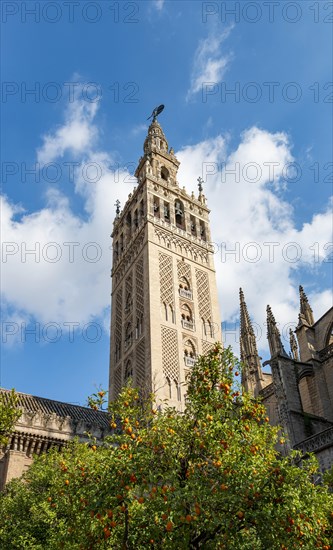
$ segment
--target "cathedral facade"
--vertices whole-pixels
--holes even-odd
[[[260,397],[265,405],[272,425],[280,425],[287,437],[285,448],[280,450],[286,453],[291,449],[298,449],[305,455],[310,452],[316,453],[322,472],[333,465],[333,308],[329,309],[321,318],[315,321],[311,307],[303,289],[300,285],[300,309],[297,327],[293,332],[290,328],[290,353],[286,354],[272,310],[267,305],[267,335],[270,352],[270,359],[264,363],[269,365],[272,373],[264,373],[257,350],[256,339],[242,290],[240,290],[240,335],[241,359],[245,367],[242,381],[244,388],[255,397]]]
[[[221,325],[209,221],[209,212],[203,191],[202,180],[198,178],[198,194],[189,193],[178,183],[177,174],[179,163],[155,116],[149,127],[142,156],[136,170],[137,184],[121,211],[118,201],[113,228],[112,300],[109,387],[109,398],[114,401],[128,378],[144,393],[155,392],[157,403],[162,405],[165,400],[181,412],[185,409],[186,379],[198,356],[206,353],[216,341],[222,341]],[[290,354],[286,354],[271,308],[267,309],[268,340],[270,349],[270,373],[263,372],[254,333],[243,292],[240,292],[240,327],[241,357],[244,367],[242,383],[245,389],[264,401],[271,424],[281,426],[288,438],[283,453],[294,447],[304,453],[315,452],[323,471],[333,465],[333,307],[316,322],[304,291],[300,286],[300,310],[298,326],[290,335]],[[58,449],[75,436],[87,442],[87,431],[100,441],[110,432],[107,413],[20,393],[18,397],[22,415],[9,439],[7,447],[0,450],[0,490],[11,478],[20,476],[37,455],[56,445]],[[5,397],[9,390],[0,390]]]

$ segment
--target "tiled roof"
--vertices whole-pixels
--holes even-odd
[[[16,392],[18,399],[18,406],[28,412],[36,412],[40,411],[49,414],[54,413],[60,417],[70,417],[77,421],[82,420],[87,423],[97,425],[102,428],[109,428],[109,422],[107,414],[101,411],[94,411],[93,409],[77,405],[66,403],[18,392]],[[5,396],[10,394],[11,390],[0,388],[0,393]]]

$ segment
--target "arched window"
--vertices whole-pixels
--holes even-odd
[[[174,312],[173,307],[170,305],[169,305],[170,319],[171,322],[174,323],[175,323]]]
[[[193,342],[189,339],[184,343],[184,357],[185,365],[189,367],[193,367],[196,361],[196,350]]]
[[[161,178],[166,181],[168,181],[169,177],[170,173],[169,175],[169,170],[164,166],[162,166],[161,169]]]
[[[175,202],[175,215],[176,225],[178,228],[185,229],[185,222],[184,207],[182,202],[178,199]]]
[[[187,305],[189,304],[182,304],[181,309],[181,316],[182,324],[183,328],[187,329],[194,330],[194,323],[191,308]]]
[[[192,300],[192,293],[188,279],[185,277],[181,277],[179,281],[179,295],[190,300]]]

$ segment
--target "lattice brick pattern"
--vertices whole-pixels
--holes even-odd
[[[122,371],[121,366],[116,368],[114,372],[114,394],[116,398],[119,394],[121,390],[122,386]]]
[[[171,329],[162,326],[162,362],[164,375],[171,380],[179,381],[179,368],[178,347],[177,334],[176,330]]]
[[[117,292],[115,302],[116,313],[115,314],[115,341],[117,342],[121,342],[122,338],[122,309],[123,311],[122,302],[122,288],[120,288]]]
[[[204,340],[202,340],[202,354],[204,355],[208,353],[212,348],[214,344],[206,341]]]
[[[196,275],[197,291],[198,299],[199,313],[200,317],[206,321],[211,319],[211,306],[209,286],[208,277],[207,273],[200,270],[196,270]]]
[[[178,280],[179,280],[183,277],[185,277],[188,281],[190,285],[191,286],[192,286],[191,281],[191,269],[190,265],[184,262],[185,261],[178,260],[177,263]]]
[[[144,311],[144,268],[143,259],[144,258],[140,257],[136,264],[135,271],[135,287],[136,307],[136,311],[137,315],[143,315]]]
[[[165,302],[163,303],[174,306],[174,289],[173,276],[172,261],[172,257],[165,254],[159,253],[159,266],[160,284],[161,302]]]
[[[142,339],[137,346],[136,351],[136,384],[138,387],[143,388],[146,381],[146,375],[145,377],[146,372],[145,367],[145,343],[144,339]]]
[[[133,291],[133,280],[132,271],[126,279],[125,284],[125,300],[127,300],[127,297],[130,295],[132,299]]]

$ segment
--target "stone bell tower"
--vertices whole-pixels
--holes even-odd
[[[144,143],[144,154],[140,159],[135,174],[138,183],[121,211],[118,202],[113,230],[112,300],[109,393],[111,401],[117,396],[126,380],[131,377],[134,385],[146,392],[154,391],[158,401],[165,399],[179,410],[183,410],[186,391],[185,382],[187,373],[193,366],[198,355],[206,353],[213,343],[221,340],[221,326],[209,223],[209,214],[200,177],[198,196],[188,194],[185,189],[180,187],[177,178],[179,163],[168,143],[155,114]]]

